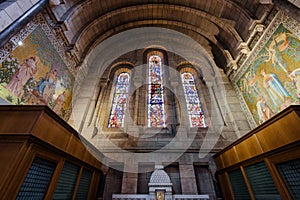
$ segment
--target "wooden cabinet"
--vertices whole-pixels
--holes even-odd
[[[222,190],[224,199],[284,199],[300,199],[300,120],[300,106],[293,105],[287,108],[283,111],[250,132],[214,156],[217,167],[217,174]]]
[[[34,198],[45,199],[57,199],[61,198],[68,199],[96,199],[97,189],[100,187],[98,183],[103,175],[101,169],[101,163],[96,159],[94,155],[97,151],[92,145],[81,137],[77,132],[46,106],[0,106],[0,199],[16,199],[23,198],[30,199]]]

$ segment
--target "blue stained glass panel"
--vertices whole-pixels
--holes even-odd
[[[192,127],[207,127],[205,120],[205,117],[202,110],[201,104],[195,82],[194,77],[191,73],[187,72],[185,72],[181,74],[181,77],[184,90],[187,107],[189,118],[191,128]]]
[[[151,93],[150,104],[162,104],[163,103],[163,99],[162,94],[157,93],[153,93],[152,95]]]
[[[116,88],[116,93],[128,93],[128,85],[118,85]]]
[[[128,98],[129,85],[129,81],[130,77],[128,73],[122,73],[118,75],[114,94],[111,111],[109,119],[108,127],[122,127],[124,126],[124,122],[126,107],[127,102]]]
[[[184,73],[183,76],[182,80],[184,85],[195,85],[194,78],[192,74],[190,73]]]
[[[197,94],[197,90],[195,86],[196,85],[191,85],[185,84],[185,88],[184,86],[185,92],[186,94],[190,95],[193,94],[191,95],[196,94]]]
[[[203,114],[199,105],[197,104],[187,104],[188,110],[190,113],[190,114],[197,115],[202,115]]]
[[[164,115],[163,104],[149,104],[148,110],[150,111],[148,112],[152,114],[150,115],[149,116],[149,122],[148,122],[150,127],[160,127],[164,126],[165,122],[164,119]]]
[[[127,94],[123,93],[117,94],[116,92],[113,102],[119,104],[125,104],[127,101]]]
[[[123,84],[128,85],[129,83],[129,74],[127,73],[121,73],[118,78],[118,85],[122,85]]]
[[[152,84],[162,84],[162,81],[161,74],[156,72],[157,73],[151,72],[150,76],[150,80]]]
[[[162,83],[163,83],[162,72],[162,58],[156,55],[154,55],[149,58],[148,69],[148,123],[148,127],[165,127],[166,125],[166,118],[164,102],[164,93]]]
[[[149,91],[149,93],[153,94],[154,93],[163,93],[163,89],[161,85],[162,84],[150,84]]]

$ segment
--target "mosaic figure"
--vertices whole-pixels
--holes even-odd
[[[11,80],[10,81],[7,85],[6,88],[18,97],[22,97],[24,93],[23,87],[32,76],[37,72],[37,68],[38,58],[36,57],[31,57],[24,60],[24,61],[19,67],[18,71],[13,75]]]

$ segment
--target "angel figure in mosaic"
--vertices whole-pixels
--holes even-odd
[[[254,93],[254,95],[258,95],[261,93],[258,91],[257,84],[257,78],[254,72],[252,71],[248,71],[250,72],[246,72],[244,76],[241,80],[240,83],[240,87],[241,91],[242,91],[249,94]]]
[[[10,81],[7,85],[6,88],[10,91],[15,95],[19,97],[22,97],[24,93],[23,87],[28,81],[37,71],[38,57],[34,56],[26,59],[24,61],[19,67],[18,71],[13,75],[11,80]]]
[[[294,70],[289,74],[290,79],[294,82],[293,83],[297,90],[297,98],[300,98],[300,68],[298,68]]]
[[[273,113],[263,97],[260,97],[256,104],[256,106],[259,118],[259,122],[260,124],[264,122],[269,119],[269,118],[273,116]]]
[[[57,113],[57,114],[61,114],[61,113],[63,106],[64,102],[65,104],[66,92],[65,90],[63,93],[62,93],[56,98],[54,108],[53,106],[53,111]]]
[[[287,68],[286,70],[286,65],[281,55],[281,52],[285,50],[288,46],[289,42],[288,43],[288,38],[285,32],[284,32],[274,36],[268,48],[266,48],[266,49],[268,53],[268,58],[264,61],[267,62],[271,61],[273,67],[277,66],[278,67],[286,73],[288,73]]]
[[[40,97],[42,97],[45,101],[49,102],[47,101],[51,100],[55,92],[56,84],[57,80],[57,75],[58,73],[56,69],[54,69],[52,70],[46,74],[46,76],[40,79],[40,81],[36,87],[35,90],[37,90],[39,93]]]

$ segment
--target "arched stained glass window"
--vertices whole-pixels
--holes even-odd
[[[164,92],[162,84],[163,83],[162,70],[162,60],[160,56],[156,55],[153,55],[149,57],[148,70],[148,91],[147,89],[148,95],[148,102],[147,100],[148,108],[148,127],[166,127],[166,118],[164,100]]]
[[[189,118],[191,128],[192,127],[207,127],[207,125],[205,121],[205,117],[203,112],[197,89],[196,86],[194,77],[192,73],[189,72],[185,72],[181,74],[181,77],[184,90],[187,107]]]
[[[116,81],[116,85],[113,98],[111,111],[109,120],[108,127],[124,127],[124,120],[126,108],[128,97],[129,83],[130,75],[124,72],[119,74]]]

